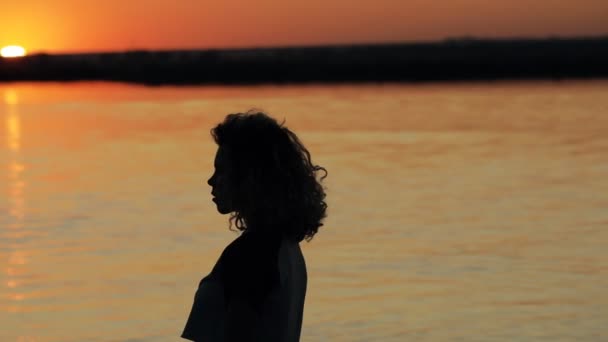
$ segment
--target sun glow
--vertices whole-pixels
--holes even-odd
[[[14,45],[9,45],[11,46],[6,46],[1,49],[0,50],[0,56],[5,58],[22,57],[26,55],[26,51],[23,47]]]

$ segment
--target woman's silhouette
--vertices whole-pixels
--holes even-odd
[[[230,230],[234,225],[242,233],[225,248],[211,272],[201,280],[182,337],[194,341],[247,341],[284,342],[299,341],[301,330],[307,281],[306,265],[299,244],[304,239],[310,241],[317,232],[326,214],[325,191],[319,182],[328,175],[325,169],[312,163],[310,154],[294,133],[265,114],[253,111],[229,115],[210,132],[218,146],[214,164],[216,170],[208,182],[212,189],[213,201],[221,214],[230,214]],[[317,172],[322,170],[324,174],[317,180]]]

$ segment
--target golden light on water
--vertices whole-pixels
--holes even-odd
[[[20,148],[20,135],[21,133],[19,116],[17,115],[15,106],[18,104],[18,97],[16,91],[9,89],[5,91],[4,98],[5,102],[8,107],[8,112],[6,117],[7,137],[7,144],[10,150],[14,151],[18,151]]]
[[[10,185],[9,197],[12,203],[9,209],[10,215],[14,217],[17,221],[12,223],[14,227],[19,227],[24,216],[24,201],[23,192],[25,185],[22,176],[26,166],[20,161],[21,139],[22,139],[20,118],[17,109],[18,100],[17,93],[10,89],[5,92],[5,100],[7,108],[7,112],[5,118],[6,122],[6,126],[7,148],[14,153],[8,163],[8,173]]]
[[[18,107],[19,99],[17,93],[14,89],[7,89],[4,93],[4,99],[6,110],[5,118],[6,122],[6,133],[8,150],[12,152],[11,157],[8,162],[8,193],[9,205],[8,210],[9,224],[7,225],[8,231],[4,232],[8,246],[12,246],[9,250],[8,266],[6,270],[6,280],[5,285],[9,292],[8,298],[16,302],[20,302],[24,300],[26,296],[22,289],[19,274],[24,273],[24,268],[28,261],[25,253],[18,244],[18,238],[24,234],[25,204],[25,191],[26,183],[23,178],[23,174],[26,168],[21,159],[21,145],[22,133]],[[10,306],[5,310],[11,312],[20,312],[22,308],[18,305]],[[5,49],[2,49],[2,56],[5,57]]]
[[[15,105],[18,103],[18,99],[16,91],[12,90],[14,89],[9,89],[7,90],[6,90],[4,95],[5,103],[8,105]]]
[[[0,56],[6,58],[24,57],[28,52],[23,47],[15,45],[4,46],[0,51]]]
[[[14,115],[10,115],[6,118],[7,122],[7,127],[8,133],[7,131],[8,145],[9,149],[13,151],[18,151],[20,147],[20,126],[19,117]]]

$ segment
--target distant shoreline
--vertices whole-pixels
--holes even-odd
[[[113,81],[151,85],[250,84],[398,82],[468,81],[482,80],[583,79],[608,78],[608,36],[595,38],[520,39],[510,40],[452,39],[440,42],[364,45],[246,49],[159,51],[142,50],[119,52],[72,54],[38,54],[14,59],[0,58],[0,82],[29,81]]]

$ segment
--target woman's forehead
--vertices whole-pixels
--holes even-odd
[[[218,164],[225,163],[227,159],[227,152],[228,154],[227,148],[223,146],[219,146],[216,153],[214,161],[214,164]]]

